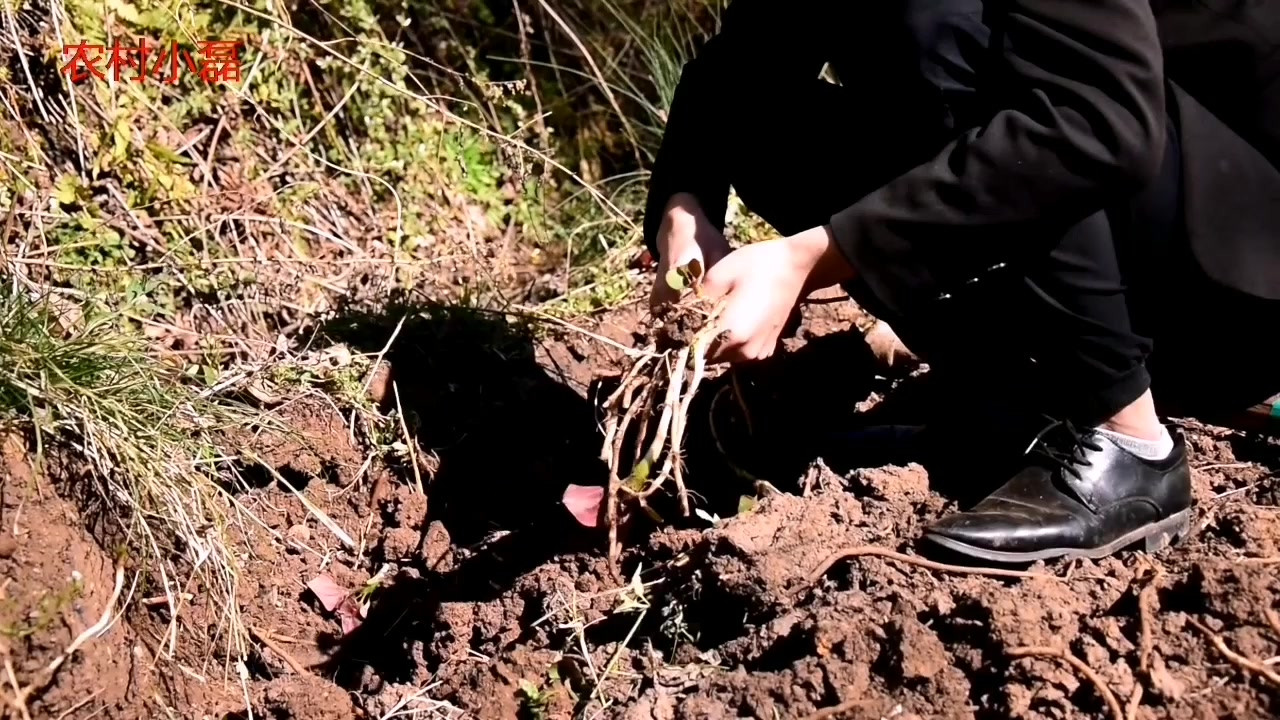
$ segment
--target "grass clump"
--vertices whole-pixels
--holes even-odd
[[[235,460],[222,450],[222,431],[259,422],[254,410],[195,391],[176,370],[147,357],[144,340],[114,331],[110,317],[74,324],[44,298],[32,298],[11,285],[0,287],[0,425],[34,437],[40,464],[54,458],[82,471],[82,508],[102,518],[113,537],[107,538],[148,574],[141,579],[147,594],[166,596],[174,619],[166,638],[167,652],[174,652],[185,593],[197,593],[222,615],[223,640],[233,657],[245,656],[245,633],[235,600],[238,578],[236,553],[231,549],[233,527],[247,516],[228,490],[238,479]]]

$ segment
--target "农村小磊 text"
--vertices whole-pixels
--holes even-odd
[[[223,40],[199,41],[194,48],[184,47],[175,41],[168,44],[149,43],[144,39],[135,44],[126,44],[116,40],[109,45],[82,43],[64,46],[61,73],[77,84],[92,80],[143,83],[149,81],[172,85],[178,84],[183,72],[195,75],[208,84],[238,83],[241,79],[241,41]]]

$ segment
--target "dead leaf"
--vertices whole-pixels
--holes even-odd
[[[264,405],[271,406],[278,405],[284,402],[286,398],[279,394],[273,392],[269,389],[264,381],[260,379],[256,379],[246,386],[246,391],[258,401]]]
[[[325,609],[336,614],[340,621],[343,635],[349,634],[360,626],[369,609],[369,602],[359,603],[352,593],[338,585],[334,579],[327,574],[321,574],[312,579],[307,586],[319,599]]]
[[[570,484],[566,489],[562,498],[562,502],[579,523],[586,527],[597,527],[600,519],[601,507],[605,492],[605,488],[598,486],[583,486]]]
[[[338,607],[335,612],[339,617],[343,634],[349,634],[360,626],[363,620],[367,615],[368,603],[358,604],[353,597],[347,596]]]
[[[312,591],[328,611],[335,611],[350,594],[350,592],[338,585],[334,579],[326,573],[317,576],[307,583],[307,587]]]

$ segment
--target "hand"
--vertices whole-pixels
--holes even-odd
[[[835,246],[828,228],[823,226],[789,237],[760,242],[735,250],[705,275],[703,287],[709,297],[724,304],[718,322],[722,332],[709,353],[708,360],[736,362],[766,359],[774,353],[782,330],[803,293],[848,280],[853,274],[853,269]]]
[[[720,232],[709,222],[693,197],[682,193],[673,196],[669,203],[657,236],[657,243],[659,255],[655,282],[651,292],[650,303],[653,308],[679,299],[679,291],[668,286],[665,279],[670,268],[683,266],[696,259],[701,263],[704,273],[726,256],[730,250],[728,243]]]

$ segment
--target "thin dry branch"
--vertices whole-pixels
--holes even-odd
[[[1263,608],[1263,614],[1270,628],[1278,641],[1280,641],[1280,613],[1270,608]]]
[[[1135,720],[1145,689],[1145,684],[1149,681],[1151,656],[1153,652],[1152,617],[1156,609],[1158,584],[1164,575],[1163,569],[1154,564],[1150,564],[1151,574],[1138,596],[1139,646],[1139,662],[1134,689],[1128,700],[1125,712],[1125,720]]]
[[[1029,579],[1033,578],[1058,580],[1054,576],[1041,573],[1003,569],[974,567],[945,564],[906,554],[877,546],[858,546],[839,550],[831,554],[814,569],[793,593],[799,594],[816,584],[832,567],[842,560],[858,557],[873,556],[897,561],[937,572],[995,577]]]
[[[869,704],[874,701],[862,699],[856,699],[843,702],[837,705],[820,709],[806,716],[803,720],[826,720],[830,718],[836,718],[845,713]]]
[[[1275,687],[1280,688],[1280,674],[1262,662],[1242,655],[1230,649],[1222,637],[1194,618],[1188,618],[1188,622],[1207,637],[1219,653],[1241,670],[1260,676]]]
[[[1063,661],[1089,680],[1094,686],[1105,702],[1114,720],[1125,720],[1124,712],[1116,696],[1101,677],[1086,664],[1064,649],[1049,647],[1019,647],[1006,650],[1006,654],[1013,658],[1039,657],[1057,659]]]
[[[271,634],[256,627],[248,627],[251,634],[255,637],[265,646],[273,652],[279,657],[298,675],[312,675],[310,671],[277,643]]]

